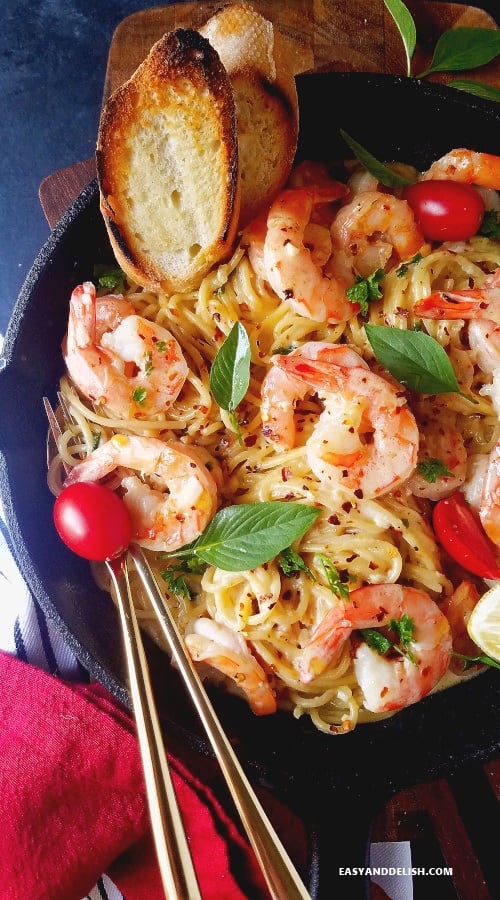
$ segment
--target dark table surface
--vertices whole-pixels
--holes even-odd
[[[4,333],[18,293],[34,258],[48,236],[49,230],[39,202],[38,189],[41,181],[54,171],[91,157],[94,150],[109,45],[115,28],[123,18],[141,9],[167,5],[168,1],[111,0],[3,0],[0,36],[0,120],[2,124],[2,148],[0,154],[0,333]],[[500,22],[500,0],[485,0],[473,4],[484,9]]]

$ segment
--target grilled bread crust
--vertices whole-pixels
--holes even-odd
[[[297,94],[294,75],[288,63],[285,43],[278,29],[246,3],[237,2],[222,8],[212,16],[200,30],[218,53],[231,81],[236,105],[241,191],[241,205],[239,227],[242,228],[268,206],[285,184],[289,176],[296,151],[299,119]]]
[[[128,81],[113,94],[104,105],[99,125],[96,155],[101,210],[117,261],[132,280],[150,289],[169,293],[194,289],[213,265],[229,256],[234,244],[239,221],[241,181],[238,175],[238,151],[234,94],[228,75],[216,51],[198,31],[178,29],[164,35],[152,48],[148,56]]]

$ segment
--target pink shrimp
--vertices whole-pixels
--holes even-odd
[[[381,713],[400,709],[419,701],[435,687],[447,670],[451,654],[451,630],[447,619],[433,600],[423,591],[390,583],[363,587],[351,592],[347,601],[340,601],[332,607],[317,628],[300,656],[299,667],[300,681],[308,683],[324,671],[337,657],[354,630],[388,628],[394,632],[393,622],[399,623],[404,618],[412,633],[405,654],[383,656],[364,642],[359,643],[354,653],[354,671],[363,695],[363,706],[372,712]]]
[[[306,444],[307,458],[311,469],[318,479],[332,488],[341,487],[356,493],[357,498],[372,498],[386,493],[408,478],[416,466],[419,441],[418,428],[414,417],[397,389],[385,379],[371,371],[357,352],[347,347],[317,342],[311,342],[287,355],[274,356],[272,361],[277,373],[272,368],[263,383],[264,434],[272,440],[277,439],[283,446],[291,446],[294,438],[293,401],[315,391],[323,401],[324,408]]]
[[[258,715],[267,715],[276,712],[277,706],[275,695],[264,670],[252,653],[243,635],[230,629],[226,626],[207,618],[198,618],[190,625],[190,629],[185,638],[186,645],[193,660],[197,662],[204,662],[213,667],[232,680],[244,694],[253,712]]]
[[[465,480],[467,472],[467,462],[468,456],[463,437],[456,429],[445,427],[439,425],[436,430],[420,429],[419,464],[428,463],[431,467],[429,471],[430,475],[418,470],[411,476],[407,483],[408,488],[414,496],[426,498],[435,501],[448,496],[461,487]],[[449,474],[442,474],[432,475],[432,463],[436,461],[443,464]]]
[[[500,440],[491,451],[489,455],[483,479],[478,512],[484,529],[491,540],[498,546],[500,546]]]
[[[477,363],[484,372],[491,373],[500,368],[500,267],[486,278],[480,289],[473,288],[464,290],[437,291],[417,302],[413,309],[415,316],[423,318],[434,319],[464,320],[469,321],[468,334],[470,348],[474,351]]]
[[[143,418],[164,411],[175,401],[187,377],[188,368],[179,344],[168,330],[136,314],[133,306],[122,297],[96,298],[95,286],[90,282],[85,282],[74,289],[70,301],[68,329],[63,345],[63,354],[69,374],[79,391],[88,398],[106,407],[116,416]]]
[[[361,191],[356,193],[351,202],[341,207],[333,221],[331,229],[335,252],[341,257],[343,269],[350,265],[354,274],[366,277],[379,268],[384,269],[390,265],[414,256],[424,244],[425,240],[415,220],[414,214],[407,202],[392,195],[378,191]],[[341,264],[337,259],[337,267]]]
[[[123,500],[129,511],[133,527],[133,540],[145,548],[156,551],[173,551],[193,541],[200,535],[215,513],[217,506],[217,466],[204,448],[185,445],[180,442],[165,442],[157,438],[116,434],[73,468],[65,482],[65,486],[80,481],[98,481],[118,469],[121,479],[120,489],[124,491]],[[124,470],[141,473],[142,479],[131,473]]]
[[[495,155],[463,148],[458,148],[450,151],[433,163],[430,167],[422,176],[422,180],[437,180],[442,179],[477,185],[486,188],[500,190],[500,157]]]
[[[281,353],[271,357],[271,367],[263,379],[261,391],[261,415],[264,437],[281,448],[289,449],[295,445],[295,435],[294,408],[298,400],[303,399],[312,390],[310,385],[302,378],[294,376],[281,365]],[[292,352],[290,356],[300,355],[300,358],[338,366],[362,366],[368,370],[368,365],[356,351],[344,345],[339,345],[326,342],[307,342],[298,349]]]
[[[315,262],[307,241],[306,231],[317,197],[321,196],[321,202],[326,202],[328,188],[302,188],[284,190],[272,204],[267,220],[267,229],[263,251],[263,258],[268,282],[281,299],[287,301],[295,312],[318,322],[338,323],[346,321],[359,311],[357,304],[350,303],[345,292],[352,282],[327,276],[320,265]],[[345,186],[340,186],[345,192]]]
[[[468,634],[467,625],[469,618],[479,599],[479,593],[475,585],[471,581],[463,580],[450,596],[446,598],[440,606],[441,610],[449,621],[452,635],[453,651],[471,657],[478,656],[478,648]],[[450,661],[450,670],[456,674],[463,674],[464,661],[453,657]]]

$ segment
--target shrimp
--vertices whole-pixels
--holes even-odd
[[[299,675],[302,682],[307,683],[314,679],[334,661],[355,629],[387,628],[395,632],[393,623],[398,623],[405,617],[406,624],[413,630],[406,654],[383,656],[362,641],[354,650],[354,671],[363,695],[363,704],[366,709],[376,713],[382,713],[400,709],[419,701],[435,687],[447,670],[452,651],[451,632],[449,622],[438,606],[424,591],[389,583],[362,587],[352,592],[347,601],[340,601],[330,609],[303,650],[299,662]]]
[[[215,464],[203,448],[187,446],[179,442],[166,443],[156,438],[116,434],[74,467],[66,479],[65,485],[83,481],[98,481],[116,470],[126,469],[141,473],[145,480],[126,472],[121,479],[120,489],[124,491],[123,500],[130,513],[133,529],[133,539],[137,544],[154,551],[173,551],[193,541],[200,535],[215,513],[217,506],[218,485]]]
[[[185,640],[190,655],[195,662],[205,662],[233,680],[243,692],[253,712],[258,715],[266,715],[275,713],[277,708],[276,698],[263,668],[251,652],[245,639],[239,632],[235,632],[226,626],[207,618],[198,618],[191,624]]]
[[[462,148],[458,148],[450,151],[433,163],[427,171],[421,176],[421,180],[440,179],[472,184],[500,191],[500,156],[470,150]]]
[[[321,203],[326,202],[328,188],[301,188],[284,190],[277,198],[272,205],[267,218],[267,230],[264,243],[263,256],[268,281],[275,292],[282,300],[286,300],[297,314],[308,317],[314,321],[336,324],[348,320],[359,311],[358,305],[350,302],[345,293],[352,281],[327,276],[316,262],[307,244],[306,230],[319,195]]]
[[[334,219],[331,228],[334,249],[343,257],[344,267],[348,262],[355,274],[366,277],[378,269],[382,269],[415,255],[426,242],[417,224],[412,210],[406,201],[378,191],[362,191],[357,193],[351,202],[341,207]]]
[[[423,464],[427,463],[440,462],[445,466],[449,474],[436,475],[432,481],[425,477],[425,473],[418,471],[412,475],[406,485],[414,496],[425,498],[435,501],[448,496],[463,485],[465,481],[467,472],[467,452],[462,435],[456,429],[439,426],[437,431],[426,432],[420,429],[420,438],[419,463]]]
[[[419,433],[415,419],[398,390],[385,379],[370,370],[362,358],[351,348],[319,342],[311,342],[285,356],[273,357],[273,365],[291,379],[289,384],[283,376],[266,375],[263,387],[264,429],[265,436],[277,436],[286,446],[293,437],[293,399],[315,391],[323,401],[324,408],[306,444],[307,459],[312,471],[320,481],[334,489],[338,486],[354,492],[358,498],[372,498],[387,493],[409,477],[416,466],[419,442]],[[274,391],[285,388],[280,396]]]
[[[479,599],[479,593],[472,581],[464,580],[458,586],[451,595],[444,600],[440,607],[450,624],[453,648],[456,653],[471,657],[477,656],[477,647],[470,637],[467,630],[467,623],[473,610]],[[450,661],[450,670],[456,674],[463,674],[464,662],[453,657]]]
[[[480,519],[484,529],[489,538],[498,546],[500,546],[500,440],[491,451],[485,468],[478,510]]]
[[[486,278],[481,289],[474,289],[455,291],[437,291],[417,302],[414,306],[414,314],[420,318],[459,320],[469,320],[468,333],[469,345],[474,354],[478,366],[486,373],[492,373],[500,368],[500,267]]]
[[[246,248],[248,257],[252,268],[257,276],[267,281],[267,272],[264,262],[264,245],[267,232],[267,212],[254,219],[242,232],[241,246]],[[324,267],[330,258],[332,251],[332,242],[329,228],[319,223],[309,221],[305,227],[303,241],[306,248],[310,251],[311,259],[316,266]]]
[[[469,462],[467,479],[463,486],[463,493],[468,504],[478,514],[484,530],[492,542],[500,548],[500,439],[489,454],[476,454],[472,456]]]
[[[310,385],[302,379],[294,376],[280,366],[281,354],[271,357],[271,367],[263,380],[261,390],[261,415],[264,437],[284,449],[290,449],[294,446],[296,430],[294,419],[294,408],[298,400],[302,400],[311,390]],[[356,351],[344,345],[339,345],[326,342],[311,342],[306,343],[299,349],[291,352],[290,356],[300,354],[301,359],[317,360],[327,364],[349,366],[362,366],[368,369],[368,365]]]
[[[79,391],[89,399],[105,406],[116,416],[143,418],[163,411],[175,401],[187,377],[188,367],[178,343],[171,333],[161,326],[135,314],[134,307],[121,297],[97,298],[94,284],[86,282],[74,289],[70,301],[68,329],[63,345],[63,354],[69,374]]]

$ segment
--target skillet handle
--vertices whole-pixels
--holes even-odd
[[[311,893],[314,900],[332,900],[337,897],[343,900],[366,900],[370,895],[370,878],[364,871],[369,864],[372,827],[376,816],[388,798],[371,786],[361,796],[351,789],[333,787],[318,795],[310,812],[312,829],[313,858],[311,868]]]

